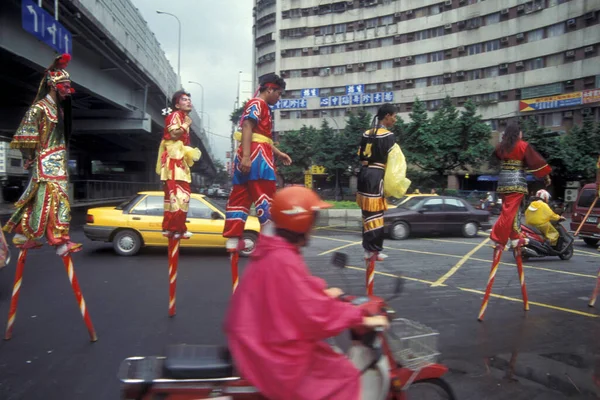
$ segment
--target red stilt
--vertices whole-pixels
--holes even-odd
[[[479,314],[478,319],[480,321],[482,321],[488,304],[491,291],[495,278],[504,248],[504,246],[497,244],[494,249],[493,260],[491,269],[485,293]]]
[[[522,248],[523,247],[519,246],[514,249],[515,256],[519,278],[521,286],[522,295],[524,307],[524,310],[527,311],[529,310],[528,296],[525,281],[524,272],[522,260]]]
[[[600,270],[599,270],[596,284],[595,288],[590,299],[589,306],[589,307],[593,307],[600,292]]]
[[[77,301],[83,318],[88,330],[90,337],[90,341],[94,342],[97,341],[97,336],[90,317],[77,279],[74,271],[72,259],[70,253],[67,253],[67,255],[61,257],[65,266],[70,281]]]
[[[376,261],[377,257],[377,253],[376,252],[372,254],[372,255],[367,261],[366,281],[367,295],[372,296],[373,294],[374,288],[375,266]]]
[[[12,295],[9,312],[8,321],[5,333],[4,340],[10,340],[12,336],[12,331],[16,317],[17,306],[20,293],[20,289],[22,284],[22,278],[24,267],[25,262],[27,254],[27,249],[21,249],[20,251],[16,269],[14,282]]]
[[[176,287],[177,279],[178,263],[179,253],[180,239],[171,237],[169,240],[169,316],[172,317],[176,314]]]
[[[230,256],[231,262],[232,287],[232,293],[233,291],[234,293],[237,288],[239,281],[238,263],[239,259],[239,255],[238,251],[232,251]]]

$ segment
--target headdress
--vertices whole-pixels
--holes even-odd
[[[40,83],[38,91],[34,103],[46,96],[48,92],[48,85],[55,87],[58,84],[65,82],[70,82],[70,76],[66,69],[71,59],[71,54],[63,54],[56,57],[51,65],[44,71],[44,75]]]

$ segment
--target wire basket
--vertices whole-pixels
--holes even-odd
[[[439,354],[437,344],[439,333],[430,328],[415,321],[399,318],[391,321],[389,330],[385,331],[389,347],[396,361],[404,367],[414,371],[417,371],[430,364],[435,363]]]

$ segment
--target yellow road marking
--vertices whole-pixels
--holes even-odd
[[[600,254],[592,253],[587,251],[579,250],[575,250],[575,254],[576,253],[582,254],[594,257],[600,257]]]
[[[321,229],[324,230],[340,232],[344,232],[357,233],[361,233],[362,235],[362,231],[347,229],[340,229],[325,227]],[[343,227],[343,225],[340,225],[340,227]]]
[[[529,305],[535,305],[541,307],[565,312],[584,316],[598,319],[599,315],[584,312],[572,309],[560,307],[538,302],[529,301]],[[505,300],[517,302],[522,303],[521,299],[491,293],[491,297],[499,298]],[[486,293],[483,291],[472,289],[458,287],[459,290],[483,295]]]
[[[548,268],[539,267],[528,265],[524,265],[524,268],[556,273],[589,278],[597,279],[597,275],[592,275],[572,272],[552,269]],[[384,246],[385,250],[391,250],[400,252],[404,252],[420,254],[431,255],[453,258],[462,258],[463,256],[449,254],[430,252],[408,249],[402,249]],[[318,238],[346,243],[350,244],[355,242],[347,240],[328,237],[318,236],[312,236]],[[492,261],[487,259],[475,258],[471,258],[472,261],[477,261],[486,263],[490,263]],[[516,264],[514,263],[501,262],[500,264],[509,266],[516,267]]]
[[[428,238],[424,238],[424,240],[431,241],[449,243],[458,244],[471,245],[480,243],[482,242],[475,242],[452,240],[438,239]]]
[[[432,286],[439,286],[442,284],[459,270],[461,267],[471,256],[488,243],[490,240],[489,238],[484,240],[464,256],[445,274],[436,281]]]
[[[404,276],[394,275],[394,274],[377,271],[375,271],[375,274],[384,276],[389,277],[400,278],[412,281],[414,281],[430,285],[434,282],[431,281],[415,278]],[[351,266],[347,266],[347,268],[362,271],[366,271],[366,268],[357,267]],[[442,286],[448,286],[446,285],[439,285]]]
[[[360,244],[362,244],[362,241],[358,241],[356,242],[355,242],[343,245],[327,251],[323,252],[317,255],[320,256],[325,255],[342,249]]]
[[[320,230],[332,228],[336,228],[346,226],[344,225],[328,225],[330,226],[317,227],[313,229],[316,230]]]

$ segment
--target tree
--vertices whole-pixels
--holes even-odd
[[[449,96],[443,100],[441,107],[430,120],[427,114],[425,104],[417,98],[414,103],[413,110],[410,115],[411,121],[407,126],[403,121],[395,126],[401,146],[409,164],[413,164],[425,171],[433,172],[440,176],[444,176],[457,169],[477,168],[488,160],[492,150],[490,143],[491,133],[491,128],[481,120],[481,116],[476,114],[477,110],[475,104],[469,101],[465,104],[465,110],[459,113]]]
[[[324,119],[318,132],[318,138],[313,155],[314,164],[325,167],[329,176],[335,176],[336,183],[335,190],[337,201],[339,190],[339,176],[340,170],[346,169],[348,164],[344,159],[343,143],[341,143],[340,135],[335,133],[333,129],[329,126],[328,122]]]
[[[537,121],[534,117],[528,117],[520,121],[520,125],[524,140],[528,142],[542,156],[553,169],[552,175],[560,175],[564,170],[564,152],[558,135],[550,134],[547,131],[545,127],[539,125]]]
[[[352,113],[348,116],[344,130],[340,134],[339,143],[343,154],[343,158],[346,162],[344,173],[353,174],[355,169],[359,167],[359,160],[358,151],[363,133],[371,127],[371,115],[364,110],[360,110],[356,113]],[[350,167],[350,171],[348,171],[348,167]]]
[[[247,101],[243,101],[245,102],[238,108],[233,111],[230,115],[230,120],[236,127],[239,123],[239,121],[241,117],[245,107],[247,103]]]
[[[225,167],[225,166],[221,160],[215,159],[214,161],[214,165],[217,172],[213,179],[213,184],[219,184],[224,185],[228,183],[229,183],[230,179],[229,175]]]
[[[292,158],[293,162],[290,166],[281,166],[277,169],[286,182],[300,184],[304,183],[304,172],[311,166],[315,149],[318,145],[319,134],[316,128],[304,126],[298,131],[293,131],[280,135],[280,139],[279,146],[280,150],[286,153]]]
[[[596,164],[600,150],[600,124],[596,128],[593,115],[584,116],[582,127],[574,126],[569,133],[562,139],[561,143],[564,154],[564,163],[566,175],[579,179],[592,180],[596,177]]]

